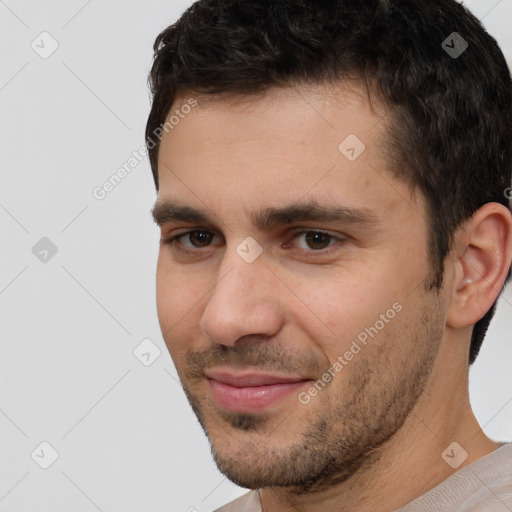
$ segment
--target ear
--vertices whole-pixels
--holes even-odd
[[[447,325],[456,328],[471,326],[483,317],[495,301],[501,290],[511,264],[512,254],[512,216],[510,211],[503,205],[496,203],[486,203],[455,233],[454,254],[454,279],[451,302],[447,312]]]

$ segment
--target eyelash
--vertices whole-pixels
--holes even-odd
[[[337,240],[337,243],[332,244],[323,249],[297,249],[307,256],[314,256],[320,254],[324,255],[336,250],[336,246],[345,241],[346,237],[337,236],[325,231],[312,229],[307,230],[302,230],[293,233],[291,237],[292,240],[296,238],[300,235],[304,235],[310,233],[327,235],[331,240]],[[176,249],[183,253],[189,254],[201,252],[201,249],[207,249],[212,246],[210,245],[203,248],[186,249],[178,242],[180,238],[187,236],[193,233],[207,233],[216,236],[213,232],[206,230],[196,229],[183,232],[178,234],[161,240],[163,244],[172,246]]]

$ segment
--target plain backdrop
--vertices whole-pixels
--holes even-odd
[[[209,445],[185,398],[159,329],[155,305],[155,271],[159,234],[149,215],[156,196],[148,163],[145,158],[101,201],[92,194],[144,144],[144,128],[150,102],[146,79],[151,63],[153,41],[158,33],[177,18],[191,2],[154,0],[140,2],[84,0],[55,1],[0,0],[0,128],[1,160],[0,217],[2,236],[0,284],[0,512],[111,512],[210,511],[244,492],[219,473],[211,459]],[[487,435],[497,440],[512,441],[512,347],[511,338],[512,294],[509,289],[501,301],[480,356],[471,371],[471,396],[476,414]],[[512,0],[476,0],[466,2],[500,43],[508,59],[512,56]]]

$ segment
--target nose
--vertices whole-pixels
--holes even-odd
[[[233,347],[242,336],[253,335],[269,337],[277,333],[282,326],[283,310],[282,304],[279,299],[280,287],[279,281],[265,263],[264,253],[251,263],[246,262],[233,248],[226,248],[225,256],[219,269],[218,279],[210,295],[200,320],[200,327],[204,334],[213,342]]]

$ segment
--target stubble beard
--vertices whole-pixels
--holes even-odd
[[[385,339],[375,351],[366,349],[350,363],[350,375],[337,394],[333,392],[337,377],[306,406],[296,402],[295,408],[288,416],[277,421],[270,414],[236,414],[220,410],[207,403],[182,380],[187,397],[205,433],[209,437],[213,457],[220,471],[238,486],[253,489],[272,487],[286,488],[295,495],[321,491],[347,480],[357,472],[371,466],[380,458],[383,447],[400,429],[424,391],[436,359],[444,330],[443,306],[439,304],[440,296],[432,294],[432,301],[428,301],[417,318],[416,325],[408,327],[410,339],[401,344],[410,348],[407,353],[389,353],[399,348],[391,336],[399,334],[396,328],[393,333],[381,332]],[[290,440],[280,446],[271,440],[278,434],[281,439]],[[299,421],[294,413],[297,409],[302,413]],[[395,373],[389,374],[389,368],[396,368]],[[306,426],[297,432],[297,425]],[[261,432],[267,432],[267,437],[262,437]]]

